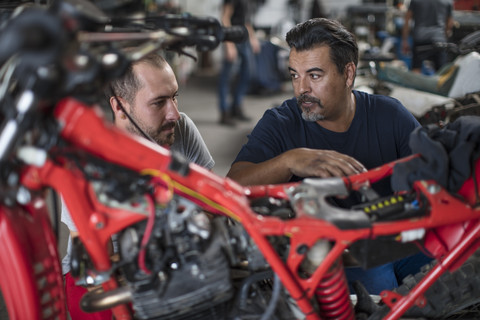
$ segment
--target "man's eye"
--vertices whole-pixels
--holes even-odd
[[[165,104],[165,100],[158,100],[160,101],[156,101],[155,104],[156,107],[163,107]]]
[[[298,77],[298,75],[296,74],[290,74],[290,75],[292,79],[297,79]]]
[[[320,75],[316,74],[310,74],[310,77],[313,79],[319,79],[320,77]]]

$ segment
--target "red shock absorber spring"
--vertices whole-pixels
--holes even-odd
[[[353,306],[351,302],[350,297],[347,280],[343,268],[343,263],[341,259],[338,259],[329,269],[319,283],[315,291],[317,300],[319,305],[320,313],[322,319],[351,320],[355,320]]]

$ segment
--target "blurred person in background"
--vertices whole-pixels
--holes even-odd
[[[250,73],[251,63],[253,63],[251,52],[255,54],[260,53],[260,44],[251,23],[251,14],[249,1],[245,0],[223,0],[221,23],[226,27],[237,25],[245,26],[248,31],[248,41],[240,43],[226,42],[222,45],[224,50],[218,85],[218,93],[220,116],[220,124],[231,126],[235,125],[234,120],[247,121],[251,119],[245,115],[242,106],[243,99],[249,88]],[[232,70],[236,62],[238,62],[238,79],[232,82],[236,85],[231,90]],[[231,101],[229,100],[231,95]]]
[[[438,71],[443,66],[447,63],[447,53],[444,49],[436,47],[434,43],[445,43],[451,34],[454,22],[452,15],[453,7],[453,0],[411,0],[405,15],[402,33],[402,50],[403,54],[412,53],[412,71],[420,73],[424,62],[428,60],[433,64],[434,71]],[[411,49],[409,41],[410,30],[413,44]],[[410,29],[413,23],[413,30]]]

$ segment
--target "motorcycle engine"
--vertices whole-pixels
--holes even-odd
[[[146,248],[145,264],[152,273],[148,274],[139,268],[138,257],[146,222],[143,222],[124,230],[119,236],[118,241],[119,251],[123,265],[121,271],[128,285],[132,289],[133,297],[132,305],[137,319],[224,319],[228,302],[233,297],[233,289],[230,278],[229,260],[223,249],[227,241],[222,230],[225,220],[209,219],[205,213],[198,210],[196,205],[182,198],[178,198],[171,201],[168,207],[157,209],[153,230]]]

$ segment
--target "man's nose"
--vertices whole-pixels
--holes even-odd
[[[167,107],[166,120],[173,121],[177,121],[180,117],[177,104],[173,99],[169,99],[168,104],[167,102]]]
[[[309,93],[311,89],[310,82],[308,77],[303,77],[299,79],[298,86],[298,93],[301,94]]]

